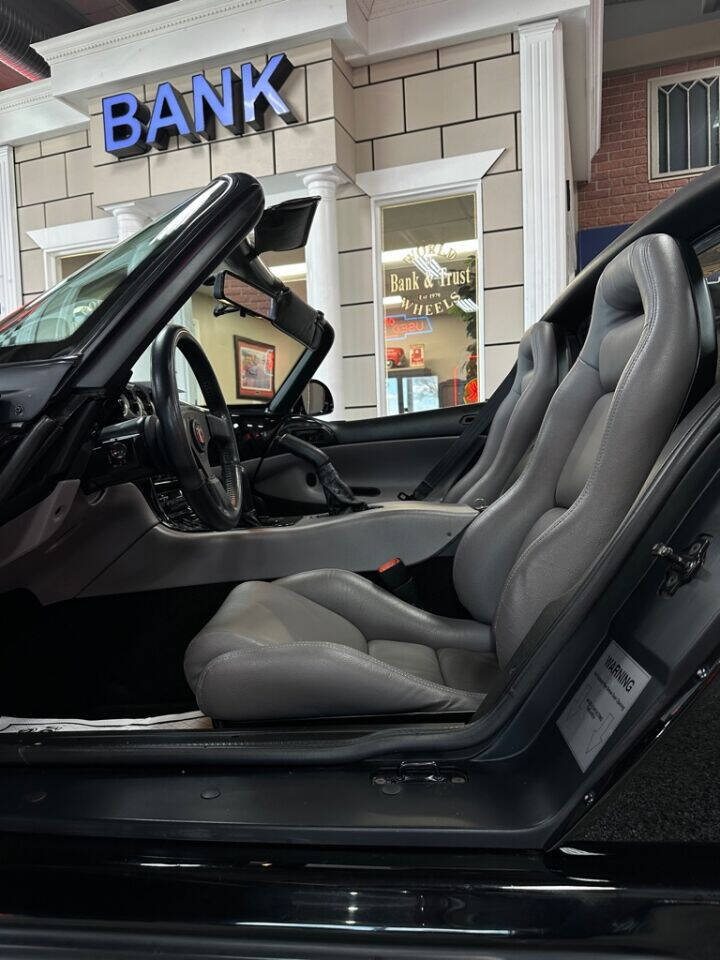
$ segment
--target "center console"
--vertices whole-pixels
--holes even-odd
[[[359,572],[375,570],[391,557],[400,556],[407,565],[417,564],[438,554],[453,552],[456,539],[478,515],[475,509],[466,505],[408,501],[378,503],[366,510],[335,515],[324,513],[311,516],[273,519],[266,524],[225,531],[182,530],[162,522],[155,523],[82,592],[86,596],[176,587],[202,583],[228,583],[254,579],[269,580],[312,569],[337,568]],[[126,488],[126,501],[136,494]],[[141,510],[142,494],[135,488]]]

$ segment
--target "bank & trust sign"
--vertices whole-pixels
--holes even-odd
[[[118,157],[126,157],[144,153],[153,148],[165,150],[170,136],[176,134],[194,143],[215,138],[217,122],[237,135],[242,135],[246,126],[258,131],[265,129],[265,113],[269,108],[289,125],[298,121],[280,94],[280,89],[292,72],[293,66],[285,53],[279,53],[271,57],[261,72],[250,62],[241,64],[239,76],[230,66],[221,69],[219,90],[200,73],[192,77],[192,113],[181,93],[168,81],[158,85],[152,111],[133,94],[128,92],[105,97],[102,102],[103,114],[104,142],[106,151]]]

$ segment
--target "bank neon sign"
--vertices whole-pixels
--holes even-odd
[[[289,125],[298,121],[280,94],[280,89],[292,72],[293,66],[285,53],[271,56],[261,73],[249,62],[241,64],[239,77],[231,67],[222,67],[219,90],[200,73],[192,77],[192,113],[183,97],[170,82],[158,84],[152,112],[130,92],[105,97],[102,102],[105,151],[120,158],[148,152],[152,148],[165,150],[171,135],[176,134],[193,143],[215,139],[217,122],[237,135],[242,135],[246,125],[257,131],[265,130],[265,114],[269,108]]]

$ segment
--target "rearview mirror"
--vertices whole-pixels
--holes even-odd
[[[290,200],[266,209],[255,228],[253,246],[254,253],[258,255],[270,251],[277,252],[297,249],[305,247],[320,197],[304,197]]]
[[[331,392],[325,384],[318,380],[312,379],[309,382],[302,392],[302,399],[303,405],[306,415],[312,417],[330,414],[334,409],[334,403]]]
[[[277,303],[275,298],[253,286],[229,271],[225,270],[218,273],[215,279],[213,293],[216,300],[222,305],[239,308],[245,312],[271,321],[275,319],[277,314]]]

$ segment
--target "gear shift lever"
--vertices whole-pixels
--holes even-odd
[[[321,450],[313,445],[289,433],[284,433],[277,441],[277,445],[312,465],[324,490],[329,512],[334,515],[346,509],[357,511],[368,509],[367,503],[356,498],[349,486],[342,479],[326,454]]]

